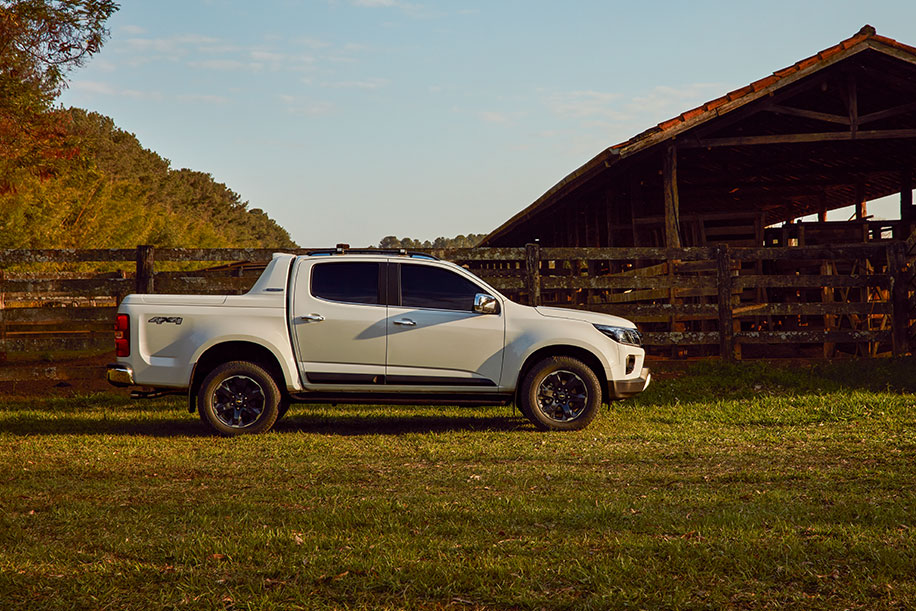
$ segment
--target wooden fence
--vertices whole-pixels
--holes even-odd
[[[913,278],[916,234],[908,240],[829,246],[749,248],[707,247],[673,249],[659,248],[542,248],[533,243],[523,248],[495,248],[432,250],[428,253],[462,264],[514,300],[529,304],[580,308],[624,316],[640,325],[649,353],[666,357],[719,356],[729,359],[789,356],[812,357],[900,355],[912,352],[915,314]],[[0,381],[22,374],[12,372],[17,361],[52,363],[68,357],[112,351],[112,322],[118,301],[130,292],[237,294],[247,291],[275,250],[269,249],[180,249],[140,246],[135,249],[69,250],[0,250],[0,363]],[[107,273],[48,272],[40,270],[79,263],[116,269]],[[193,262],[207,268],[194,271],[162,271]],[[285,252],[306,253],[309,248]]]
[[[438,253],[460,261],[515,300],[531,304],[575,307],[623,316],[639,324],[650,352],[665,356],[718,355],[726,358],[790,356],[831,357],[845,353],[866,356],[909,354],[913,343],[914,298],[913,267],[915,238],[907,241],[831,246],[772,248],[572,248],[481,249],[468,252]],[[491,258],[505,259],[509,262],[492,264]]]

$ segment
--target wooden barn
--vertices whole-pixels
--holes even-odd
[[[913,192],[916,157],[916,48],[879,35],[866,25],[856,35],[797,63],[682,114],[599,153],[485,238],[481,247],[528,247],[528,274],[537,273],[538,291],[529,290],[529,301],[616,312],[633,317],[662,353],[705,353],[717,349],[724,356],[779,353],[772,345],[781,344],[786,355],[811,349],[828,357],[843,351],[859,354],[907,353],[913,345],[912,234],[916,221]],[[899,193],[900,219],[876,220],[868,215],[867,201]],[[849,207],[848,221],[826,221],[827,211]]]
[[[761,246],[769,242],[767,228],[812,214],[825,215],[828,210],[856,205],[858,222],[836,230],[832,224],[805,227],[806,235],[829,233],[855,241],[884,238],[892,228],[894,237],[906,237],[914,219],[912,196],[916,139],[916,48],[876,34],[872,26],[865,26],[854,36],[815,55],[682,114],[602,152],[559,182],[539,199],[488,235],[481,246],[519,246],[537,240],[544,246],[697,246],[725,243],[736,246]],[[865,201],[900,193],[901,223],[868,224]]]

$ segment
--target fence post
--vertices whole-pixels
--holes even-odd
[[[526,246],[526,287],[529,298],[529,305],[534,306],[540,305],[541,298],[540,273],[540,248],[538,243],[528,243]]]
[[[149,294],[154,292],[154,247],[150,245],[141,245],[137,247],[136,268],[136,281],[135,292],[141,294]]]
[[[4,287],[5,273],[3,269],[0,269],[0,363],[3,363],[7,361],[6,341],[7,337],[6,330],[7,325],[6,322],[4,298]]]
[[[909,328],[908,294],[907,277],[906,244],[902,242],[893,242],[887,246],[887,258],[892,305],[892,350],[895,357],[904,356],[909,350]]]
[[[730,361],[735,359],[733,315],[731,304],[733,284],[733,278],[731,272],[731,261],[728,246],[724,245],[717,248],[717,275],[720,352],[720,358]]]

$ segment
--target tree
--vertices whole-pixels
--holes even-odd
[[[60,164],[78,156],[79,149],[67,136],[66,116],[59,112],[51,112],[51,105],[65,85],[67,71],[81,65],[99,50],[109,34],[105,22],[120,7],[111,0],[0,0],[0,193],[14,189],[17,181],[25,173],[41,177],[53,175]]]
[[[118,128],[109,117],[77,109],[62,111],[67,117],[67,136],[79,142],[80,158],[60,165],[55,176],[41,177],[27,174],[21,178],[15,191],[0,194],[0,248],[125,248],[140,244],[168,247],[296,247],[288,233],[260,209],[248,209],[248,203],[224,184],[216,182],[209,174],[186,169],[172,170],[168,161],[154,152],[144,148],[134,135]]]
[[[432,243],[428,240],[422,241],[405,237],[406,238],[398,238],[392,235],[384,237],[379,243],[379,248],[427,249],[434,248],[439,249],[462,248],[470,248],[476,246],[487,234],[468,234],[466,235],[459,235],[453,238],[437,237]]]
[[[113,0],[0,0],[0,248],[128,247],[135,245],[221,247],[296,246],[286,231],[259,209],[248,210],[248,202],[206,173],[171,169],[168,161],[141,146],[135,136],[117,128],[109,117],[76,109],[63,110],[52,105],[66,83],[66,74],[98,52],[109,35],[104,23],[119,7]]]

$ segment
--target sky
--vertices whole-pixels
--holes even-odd
[[[911,0],[706,1],[524,0],[126,0],[109,22],[111,36],[101,52],[72,74],[60,104],[101,112],[177,168],[205,171],[278,221],[302,247],[375,245],[386,235],[426,239],[492,231],[599,152],[680,113],[798,61],[855,34],[867,22],[883,35],[916,45],[916,3]],[[868,212],[891,219],[897,200],[871,204]]]

